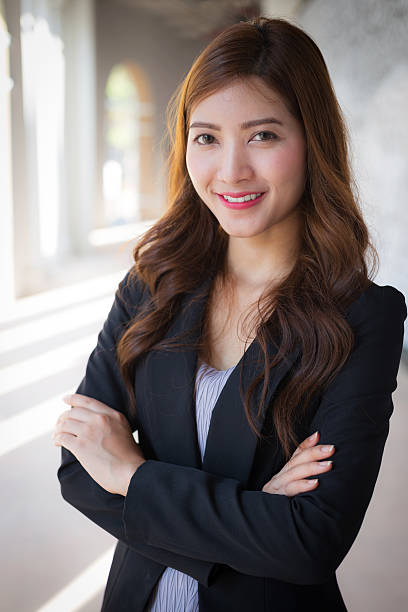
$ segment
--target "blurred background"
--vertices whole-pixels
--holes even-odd
[[[246,0],[0,0],[0,427],[0,482],[2,497],[0,583],[0,610],[6,612],[98,612],[116,540],[62,500],[56,475],[61,451],[52,445],[51,432],[60,413],[66,409],[61,396],[75,390],[84,374],[86,362],[112,303],[115,290],[132,263],[132,249],[138,237],[165,209],[165,110],[170,97],[201,50],[220,30],[235,22],[258,15],[289,18],[310,34],[323,52],[351,134],[353,167],[367,221],[382,262],[376,282],[395,286],[408,295],[408,0]],[[405,473],[408,394],[407,337],[394,398],[395,409],[377,486],[359,536],[337,574],[347,608],[353,612],[399,612],[408,609],[408,541],[405,517],[408,511],[408,496]]]

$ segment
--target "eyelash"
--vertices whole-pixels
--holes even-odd
[[[256,142],[266,142],[275,140],[279,140],[278,136],[272,132],[268,131],[261,131],[254,136],[258,136],[260,134],[267,134],[268,136],[272,136],[272,138],[268,138],[263,140],[259,140]],[[195,137],[193,141],[197,143],[200,146],[204,146],[209,145],[214,143],[201,143],[197,140],[203,136],[210,136],[211,138],[215,138],[210,134],[204,133]]]

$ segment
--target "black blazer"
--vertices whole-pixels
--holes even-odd
[[[73,455],[64,447],[58,474],[63,498],[118,539],[103,599],[102,612],[142,612],[157,581],[168,565],[197,579],[200,612],[289,612],[311,610],[346,611],[334,574],[358,534],[377,479],[393,407],[392,396],[402,351],[403,325],[407,312],[404,296],[396,288],[373,283],[346,311],[346,317],[355,332],[355,345],[352,354],[323,395],[314,399],[308,414],[296,430],[300,440],[318,430],[321,444],[334,443],[333,469],[319,476],[319,485],[314,490],[290,497],[262,492],[263,485],[286,463],[272,426],[270,408],[260,425],[272,438],[260,444],[247,423],[239,390],[240,366],[233,369],[212,412],[204,459],[201,463],[194,412],[193,392],[197,353],[187,349],[178,352],[150,351],[135,368],[135,389],[138,411],[137,422],[131,421],[132,430],[138,429],[140,445],[147,460],[133,475],[126,498],[106,492],[90,477]],[[116,290],[115,300],[88,361],[86,373],[77,390],[127,414],[127,396],[115,356],[115,346],[129,319],[133,318],[150,293],[140,280],[129,282],[129,271]],[[180,310],[166,335],[170,338],[186,330],[191,341],[198,337],[205,298],[196,294],[185,296],[185,305],[194,298],[188,311]],[[272,371],[267,400],[269,408],[279,387],[300,355],[299,347]],[[262,366],[260,347],[255,339],[241,360],[244,388]]]

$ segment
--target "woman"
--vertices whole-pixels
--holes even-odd
[[[352,188],[345,127],[322,54],[305,32],[284,20],[260,18],[226,28],[198,57],[170,105],[169,209],[134,248],[135,264],[123,279],[77,392],[64,400],[72,407],[60,416],[55,429],[55,443],[62,447],[62,463],[58,472],[63,498],[118,539],[104,597],[102,611],[245,611],[346,610],[334,573],[357,536],[375,485],[388,432],[407,310],[403,296],[395,287],[377,285],[370,278],[366,258],[377,258]],[[137,428],[139,443],[132,436]]]

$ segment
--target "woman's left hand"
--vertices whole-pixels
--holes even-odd
[[[63,398],[64,402],[71,405],[71,409],[62,413],[58,419],[54,431],[53,437],[55,446],[63,446],[75,455],[77,459],[94,480],[102,487],[109,492],[126,496],[130,481],[135,471],[146,460],[139,446],[135,441],[127,418],[120,412],[95,399],[79,394],[73,394]]]

